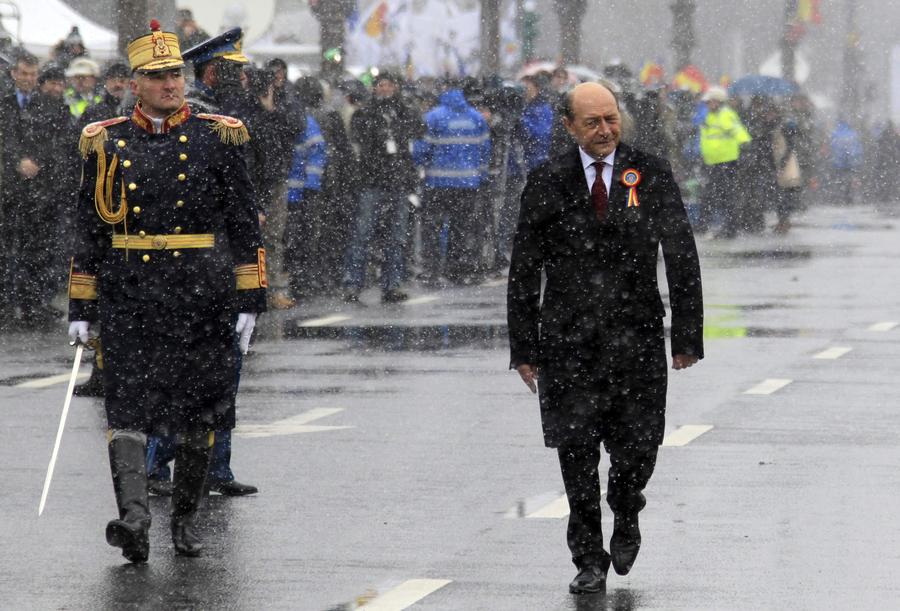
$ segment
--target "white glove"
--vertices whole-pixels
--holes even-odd
[[[71,321],[69,327],[68,334],[71,344],[74,345],[78,339],[83,344],[87,344],[89,337],[89,329],[90,323],[87,321]]]
[[[249,348],[251,336],[255,325],[257,314],[255,313],[240,313],[236,325],[235,330],[240,336],[239,341],[240,349],[242,354],[247,354]]]

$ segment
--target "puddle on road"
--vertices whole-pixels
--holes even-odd
[[[392,351],[432,351],[463,347],[485,349],[507,348],[508,333],[505,325],[437,325],[415,326],[349,326],[303,327],[298,326],[295,321],[286,321],[283,335],[287,339],[327,339],[348,341],[352,349],[362,349]]]
[[[326,339],[346,342],[345,347],[337,349],[335,353],[363,350],[424,352],[463,348],[490,350],[508,350],[508,331],[505,325],[374,326],[360,326],[300,327],[293,324],[285,324],[285,339]],[[704,335],[706,339],[775,338],[812,337],[824,334],[823,329],[751,326],[742,326],[731,324],[716,325],[707,323]],[[749,305],[737,307],[748,311],[774,309],[787,307],[781,304],[770,303]],[[671,329],[666,326],[665,332],[668,338]]]

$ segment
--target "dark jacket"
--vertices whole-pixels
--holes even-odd
[[[104,126],[92,124],[81,134],[86,155],[76,221],[76,241],[69,285],[69,320],[101,321],[101,339],[104,350],[107,419],[110,427],[162,434],[191,429],[216,430],[233,427],[233,400],[238,371],[234,327],[236,313],[265,311],[265,256],[242,148],[240,130],[217,120],[188,115],[187,106],[167,120],[165,133],[152,133],[150,123],[137,109],[131,119],[122,118]],[[124,219],[101,219],[95,206],[97,192],[111,194],[113,212],[125,206]],[[113,179],[97,186],[98,169]],[[176,244],[189,238],[204,244]]]
[[[703,356],[702,331],[703,311],[699,265],[695,242],[668,162],[620,144],[616,152],[607,217],[600,223],[591,203],[577,147],[539,167],[530,174],[522,198],[519,224],[514,242],[508,288],[508,319],[512,367],[528,362],[557,377],[559,388],[585,388],[602,393],[637,391],[637,386],[653,386],[654,422],[648,436],[661,443],[666,371],[662,326],[665,311],[657,283],[657,254],[662,246],[672,312],[672,353]],[[579,405],[585,397],[542,388],[541,404],[547,446],[594,440],[601,405]],[[623,173],[630,168],[640,173],[640,183],[636,186],[637,206],[628,206],[629,190],[622,182]],[[546,284],[541,297],[541,272],[546,273]]]
[[[88,107],[82,114],[77,121],[79,129],[90,123],[103,120],[123,114],[122,113],[122,101],[106,91],[100,102]]]
[[[410,192],[416,187],[417,175],[409,145],[424,133],[424,124],[418,113],[396,96],[385,99],[373,99],[354,113],[350,127],[350,139],[360,146],[360,172],[363,188],[370,187]]]

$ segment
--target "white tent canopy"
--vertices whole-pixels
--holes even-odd
[[[67,36],[73,26],[77,26],[86,48],[93,59],[105,60],[117,56],[117,34],[84,17],[60,0],[1,0],[0,5],[0,22],[5,30],[19,43],[33,53],[43,58],[49,57],[51,48]]]

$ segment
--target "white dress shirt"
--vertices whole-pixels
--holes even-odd
[[[579,146],[579,152],[585,175],[588,191],[591,192],[596,176],[596,168],[592,164],[598,161],[587,153]],[[606,188],[607,195],[609,195],[611,186],[613,171],[613,167],[615,156],[615,150],[601,160],[604,164],[601,177]]]

